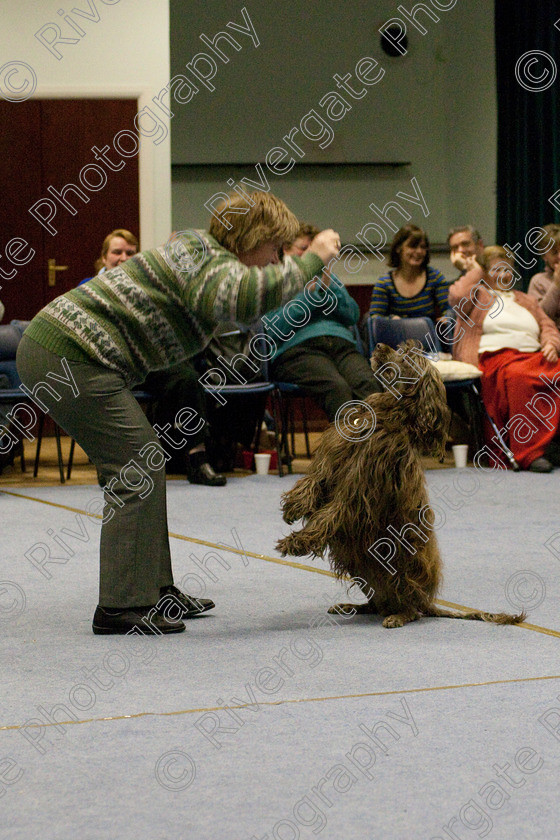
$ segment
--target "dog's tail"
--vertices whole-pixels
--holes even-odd
[[[447,611],[431,605],[427,610],[422,610],[423,615],[431,617],[443,617],[470,620],[477,620],[502,625],[507,625],[518,624],[525,621],[527,617],[526,613],[522,612],[516,615],[505,613],[491,613],[480,611],[473,611],[464,613]]]

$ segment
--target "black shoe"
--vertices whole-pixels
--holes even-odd
[[[184,609],[181,619],[186,619],[191,618],[214,608],[215,604],[211,599],[196,598],[180,591],[176,586],[171,585],[166,587],[162,587],[160,591],[161,597],[167,594],[173,596],[175,602],[179,602]]]
[[[215,473],[212,467],[208,462],[206,452],[202,451],[188,455],[187,468],[187,478],[190,483],[214,487],[226,485],[227,479],[225,475]]]
[[[92,627],[94,634],[126,634],[132,631],[136,635],[159,635],[167,633],[183,632],[186,628],[182,621],[170,621],[156,611],[157,607],[137,607],[120,610],[98,606],[94,615]]]
[[[552,465],[557,467],[560,466],[560,440],[556,439],[550,443],[545,452],[545,457]]]
[[[553,471],[553,466],[551,462],[544,457],[540,457],[535,460],[529,465],[528,470],[532,472],[539,473],[549,473]]]

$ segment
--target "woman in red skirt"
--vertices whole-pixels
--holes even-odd
[[[554,323],[545,313],[533,297],[511,290],[517,276],[512,261],[503,248],[494,246],[484,249],[481,267],[472,269],[450,287],[449,302],[457,314],[453,353],[456,359],[476,365],[482,370],[481,387],[484,404],[503,435],[521,468],[535,472],[550,472],[554,466],[559,466],[558,447],[552,442],[559,433],[560,421],[560,334]],[[499,461],[505,464],[494,441],[489,442]]]

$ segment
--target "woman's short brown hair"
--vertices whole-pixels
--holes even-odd
[[[139,242],[136,236],[126,229],[116,229],[106,236],[103,242],[100,256],[95,262],[94,267],[96,272],[100,271],[104,264],[103,260],[107,256],[112,238],[117,237],[123,238],[126,242],[134,247],[138,252],[139,246]]]
[[[283,201],[272,194],[257,191],[250,194],[248,201],[236,194],[230,195],[228,202],[224,201],[216,207],[216,212],[221,215],[226,207],[236,210],[242,209],[248,212],[227,214],[223,222],[214,215],[210,222],[209,233],[224,247],[236,254],[248,252],[268,241],[277,240],[281,243],[293,241],[298,236],[299,222]],[[230,228],[225,224],[226,220]]]
[[[312,241],[321,231],[317,226],[313,224],[304,222],[300,222],[298,233],[296,239],[300,237],[309,237]]]
[[[400,228],[395,235],[391,244],[389,257],[386,263],[392,268],[399,268],[401,264],[401,259],[400,250],[402,246],[408,239],[412,239],[411,245],[416,245],[423,241],[426,243],[426,254],[422,266],[423,270],[427,267],[430,259],[430,243],[426,232],[421,228],[413,224],[407,224]]]

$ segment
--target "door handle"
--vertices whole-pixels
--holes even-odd
[[[48,259],[48,283],[49,287],[54,287],[56,284],[56,273],[60,271],[64,271],[68,269],[68,266],[64,265],[56,265],[56,259]]]

